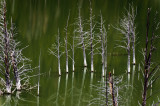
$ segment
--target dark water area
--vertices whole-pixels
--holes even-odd
[[[12,18],[17,30],[17,40],[21,41],[21,46],[23,47],[29,45],[23,52],[25,56],[32,60],[32,66],[35,67],[39,65],[39,56],[41,52],[40,63],[40,70],[42,74],[40,77],[40,96],[37,96],[37,92],[36,90],[29,92],[17,92],[13,95],[6,95],[0,97],[0,105],[9,106],[79,106],[105,106],[105,78],[102,77],[102,70],[101,55],[94,55],[94,64],[95,72],[91,73],[90,61],[90,57],[89,50],[87,50],[87,63],[88,65],[85,69],[83,66],[83,56],[82,49],[75,48],[75,72],[72,72],[72,61],[73,60],[69,59],[69,72],[70,73],[66,74],[65,69],[65,54],[61,58],[61,66],[62,76],[59,77],[58,72],[58,65],[57,58],[50,54],[48,50],[55,41],[56,43],[56,38],[59,28],[60,34],[60,40],[64,45],[65,32],[64,28],[65,28],[69,12],[70,10],[70,15],[68,31],[68,42],[72,43],[73,32],[74,28],[75,28],[73,24],[78,16],[78,7],[81,6],[81,15],[84,20],[89,20],[89,6],[90,8],[89,0],[7,0],[7,18],[9,23],[12,16]],[[142,48],[145,48],[146,23],[147,17],[147,9],[151,7],[151,14],[150,23],[152,26],[155,12],[160,12],[160,0],[91,0],[92,3],[93,15],[95,15],[95,22],[100,21],[100,10],[105,21],[105,25],[106,27],[110,26],[107,31],[107,40],[108,38],[107,47],[108,54],[107,57],[107,71],[114,73],[114,77],[117,82],[116,86],[119,92],[116,94],[120,96],[118,106],[137,106],[142,103],[143,78],[143,74],[144,68],[142,64],[144,61],[143,55],[141,54]],[[137,31],[136,39],[137,37],[136,46],[136,65],[131,65],[131,73],[127,75],[127,54],[126,50],[120,48],[116,48],[117,40],[121,40],[121,34],[113,27],[119,25],[119,22],[128,8],[130,3],[136,8],[137,6],[136,27],[137,25],[136,33]],[[153,102],[156,103],[158,102],[158,98],[160,94],[159,90],[160,84],[159,85],[159,79],[151,86],[153,86],[147,93],[147,106],[151,106]],[[160,44],[157,40],[155,44],[157,48],[153,55],[152,60],[155,64],[160,62],[159,54],[160,52]],[[38,81],[38,77],[32,77],[31,80],[32,85],[36,85]],[[88,27],[87,23],[83,30],[88,30],[89,26]],[[37,74],[39,69],[36,69],[32,74]],[[110,106],[113,103],[109,100]],[[72,55],[71,50],[68,54]],[[157,34],[160,32],[158,30]]]

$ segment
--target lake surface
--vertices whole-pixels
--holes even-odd
[[[10,22],[11,16],[17,28],[17,40],[21,41],[22,47],[28,45],[30,46],[23,51],[24,55],[32,60],[32,66],[34,67],[38,66],[39,62],[39,56],[41,51],[40,63],[41,61],[41,68],[40,70],[42,74],[40,77],[40,96],[37,96],[37,92],[36,90],[29,92],[17,92],[13,95],[0,96],[0,105],[9,106],[78,106],[101,106],[105,105],[105,91],[103,91],[105,88],[105,78],[102,77],[102,72],[101,55],[94,55],[94,64],[95,72],[93,73],[90,72],[90,57],[89,50],[87,50],[87,61],[88,65],[86,69],[83,66],[82,50],[78,48],[75,48],[75,72],[72,72],[72,61],[73,60],[69,59],[69,72],[67,75],[65,72],[65,54],[61,58],[61,65],[62,75],[60,78],[58,75],[58,71],[57,58],[54,56],[49,54],[48,49],[56,40],[56,36],[59,27],[60,33],[60,41],[64,43],[65,32],[64,28],[65,28],[69,11],[70,11],[70,16],[68,32],[68,41],[72,43],[72,39],[74,27],[73,23],[78,16],[78,6],[81,6],[81,10],[82,18],[85,20],[89,19],[89,0],[7,0],[7,14],[8,22]],[[100,19],[99,15],[101,10],[104,19],[106,28],[110,24],[110,28],[107,30],[108,34],[108,40],[107,71],[114,73],[114,78],[117,83],[116,85],[119,91],[116,95],[120,97],[118,101],[119,106],[136,106],[142,103],[143,77],[142,73],[144,69],[142,65],[143,60],[143,56],[140,52],[145,46],[146,23],[147,13],[147,8],[151,8],[151,24],[155,11],[160,12],[160,0],[92,0],[92,5],[93,13],[95,16],[95,21],[99,21]],[[121,35],[111,26],[117,26],[120,20],[125,12],[125,7],[127,10],[129,3],[133,3],[134,6],[137,7],[137,15],[136,20],[137,32],[136,59],[136,64],[134,67],[131,63],[131,73],[129,74],[126,73],[127,67],[127,52],[124,50],[119,48],[115,48],[117,41],[121,39]],[[147,92],[148,97],[152,95],[147,101],[147,106],[150,106],[153,102],[156,103],[158,102],[158,97],[160,94],[159,90],[160,84],[158,83],[160,80],[157,80],[153,85],[153,87]],[[157,48],[153,55],[152,62],[158,63],[160,59],[159,57],[160,49],[159,43],[155,43]],[[31,78],[31,79],[32,86],[38,83],[38,77]],[[38,74],[38,69],[33,72],[33,74]],[[88,26],[86,26],[84,30],[87,30]],[[69,51],[70,56],[72,51]],[[111,97],[109,94],[109,100]]]

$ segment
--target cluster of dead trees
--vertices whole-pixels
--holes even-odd
[[[25,57],[22,52],[26,47],[22,48],[18,47],[20,46],[20,42],[16,40],[15,39],[16,31],[15,33],[15,28],[12,22],[12,18],[11,20],[10,27],[6,18],[6,11],[7,13],[6,6],[6,2],[5,0],[1,0],[0,11],[0,71],[1,75],[0,76],[0,88],[1,94],[5,93],[10,94],[17,90],[20,90],[29,88],[29,78],[30,76],[28,74],[33,71],[33,67],[32,69],[30,63],[31,60]]]
[[[91,6],[91,1],[90,4],[90,14],[89,18],[85,23],[81,15],[81,8],[79,8],[78,16],[76,19],[75,23],[73,24],[75,29],[74,30],[73,42],[74,43],[70,44],[67,39],[68,37],[68,28],[70,13],[69,14],[67,19],[67,23],[65,28],[66,36],[64,40],[65,43],[64,47],[60,41],[60,37],[59,28],[58,31],[57,43],[53,44],[51,48],[50,47],[49,52],[58,58],[58,68],[59,74],[61,77],[60,58],[63,54],[66,54],[66,73],[70,72],[69,71],[68,66],[68,57],[72,58],[72,71],[76,70],[75,69],[74,64],[75,66],[74,53],[75,47],[81,48],[83,52],[83,61],[84,67],[87,67],[87,61],[86,50],[90,50],[89,54],[91,57],[91,72],[94,72],[94,55],[99,53],[102,57],[102,76],[106,76],[106,96],[107,94],[107,80],[108,82],[107,75],[107,32],[105,27],[103,18],[101,12],[100,13],[100,22],[95,22],[93,12]],[[135,65],[136,63],[136,55],[135,51],[136,35],[137,35],[136,30],[136,26],[135,21],[137,13],[137,9],[134,8],[133,5],[129,5],[129,9],[125,9],[127,10],[123,17],[120,20],[119,26],[115,27],[114,28],[120,32],[123,36],[121,41],[120,39],[121,44],[119,44],[116,46],[123,48],[127,51],[128,55],[127,70],[128,73],[130,73],[131,55],[132,53],[132,64]],[[155,48],[153,44],[154,44],[154,40],[158,38],[159,37],[155,36],[155,31],[159,29],[159,22],[155,22],[156,18],[154,21],[152,35],[151,40],[149,40],[149,21],[150,9],[148,9],[147,22],[146,44],[146,46],[144,52],[144,80],[143,93],[142,100],[143,98],[142,106],[146,106],[147,94],[147,90],[149,86],[151,83],[153,77],[157,71],[159,66],[157,64],[156,67],[151,69],[151,61],[152,53]],[[112,92],[113,106],[117,105],[114,95],[114,85],[113,80],[110,72],[109,77],[109,85]],[[68,52],[68,44],[71,48],[72,52],[72,56],[69,56]],[[85,30],[84,27],[87,24],[89,29]],[[65,48],[65,51],[61,51],[60,47],[61,48]],[[106,105],[107,103],[107,96],[106,98]],[[97,34],[97,29],[99,30]],[[100,46],[96,47],[98,46],[96,45],[102,45]]]
[[[142,99],[142,103],[139,105],[146,106],[147,104],[147,100],[153,95],[147,95],[148,90],[150,90],[150,89],[157,79],[159,79],[159,75],[157,75],[157,73],[159,70],[159,63],[154,64],[152,61],[153,53],[154,50],[155,52],[156,46],[155,48],[156,41],[159,37],[159,34],[156,32],[158,32],[160,23],[158,19],[158,13],[156,12],[154,16],[152,22],[151,19],[152,19],[150,15],[151,14],[151,10],[149,7],[147,11],[146,31],[146,37],[145,48],[141,50],[144,57],[144,61],[142,63],[144,67],[144,70],[142,70],[143,76],[143,84]],[[124,36],[122,42],[126,45],[118,45],[118,47],[121,47],[127,50],[128,54],[128,64],[127,62],[128,69],[129,74],[130,72],[130,59],[131,45],[132,43],[133,57],[133,65],[135,65],[135,42],[136,30],[135,21],[136,13],[138,13],[134,10],[133,6],[130,6],[127,12],[124,16],[120,21],[120,27],[115,29],[121,32]],[[111,92],[113,104],[113,106],[117,106],[117,102],[115,98],[113,78],[111,77],[111,73],[109,73],[109,79],[108,81]],[[159,103],[154,103],[154,101],[152,105],[156,105],[160,103],[158,102]],[[106,84],[106,91],[107,93],[107,82]],[[107,94],[106,93],[106,98],[107,98]],[[107,100],[106,103],[107,104],[108,104]]]
[[[119,27],[116,27],[116,28],[123,36],[121,41],[120,39],[121,44],[118,44],[117,47],[120,47],[126,50],[128,54],[127,70],[128,73],[130,73],[130,65],[131,63],[130,64],[131,59],[130,61],[131,55],[131,51],[132,49],[133,58],[132,56],[133,60],[132,62],[134,66],[136,63],[135,52],[135,48],[136,34],[136,30],[135,19],[137,14],[137,10],[135,9],[134,8],[132,5],[129,5],[129,9],[127,9],[125,14],[124,14],[123,18],[120,19],[120,23]]]
[[[74,55],[75,56],[74,52],[74,48],[76,47],[82,49],[83,53],[84,68],[85,67],[87,67],[87,57],[86,50],[88,50],[91,57],[91,72],[94,72],[94,55],[99,54],[102,56],[102,76],[105,76],[105,71],[107,68],[107,34],[106,29],[104,23],[105,22],[103,19],[101,12],[100,13],[100,22],[97,23],[95,22],[93,12],[91,6],[91,1],[90,4],[90,14],[89,18],[85,23],[81,15],[81,8],[79,7],[78,13],[79,13],[74,24],[73,24],[75,29],[74,29],[73,33],[74,33],[73,39],[73,43],[71,44],[69,43],[67,39],[68,37],[68,25],[69,21],[70,13],[69,13],[66,26],[65,28],[66,36],[64,40],[65,44],[66,45],[62,45],[62,42],[61,44],[59,35],[60,37],[59,28],[58,31],[57,42],[53,44],[51,48],[49,50],[50,54],[51,54],[57,57],[58,61],[58,67],[59,75],[61,75],[60,61],[60,57],[64,54],[66,54],[66,73],[70,72],[69,71],[68,66],[68,58],[69,56],[72,60],[72,71],[76,70],[75,69],[74,65],[75,65]],[[71,57],[68,53],[68,45],[69,45],[72,51],[72,55]],[[84,25],[88,26],[90,28],[86,30],[84,30]],[[61,51],[60,47],[61,48],[65,48],[65,51]],[[98,29],[99,31],[97,34],[96,31],[94,31]],[[97,47],[98,43],[100,45],[102,45]]]

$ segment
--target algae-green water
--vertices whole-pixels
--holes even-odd
[[[74,23],[78,15],[78,7],[81,6],[81,15],[84,20],[89,20],[89,9],[90,5],[89,0],[7,0],[7,19],[9,24],[11,17],[16,27],[17,34],[16,39],[21,42],[21,47],[29,45],[23,52],[24,55],[32,60],[31,64],[34,68],[39,65],[39,56],[41,52],[40,60],[41,66],[40,70],[42,74],[40,77],[40,93],[39,97],[36,90],[28,92],[17,92],[13,95],[6,95],[0,97],[0,105],[9,106],[89,106],[87,105],[95,106],[99,106],[104,105],[105,101],[105,97],[102,97],[106,94],[101,89],[97,90],[96,87],[104,86],[105,81],[102,77],[102,72],[101,55],[94,55],[94,64],[95,72],[93,73],[90,72],[90,57],[89,50],[87,50],[87,68],[85,73],[83,63],[83,54],[81,49],[75,47],[75,73],[72,72],[72,61],[73,60],[69,59],[69,72],[67,75],[65,72],[65,54],[61,58],[61,67],[62,75],[63,76],[59,77],[58,72],[57,58],[54,56],[49,54],[48,50],[55,41],[56,43],[56,38],[58,31],[58,27],[60,32],[60,40],[64,45],[65,32],[64,28],[65,28],[67,22],[67,18],[70,10],[70,15],[68,31],[68,41],[72,44],[72,39],[74,27]],[[111,26],[107,31],[108,42],[107,43],[107,49],[108,53],[107,58],[107,71],[113,73],[114,69],[114,78],[119,78],[123,81],[118,85],[120,88],[119,94],[121,98],[119,101],[119,106],[137,106],[142,103],[143,78],[143,74],[144,68],[141,64],[144,62],[143,55],[140,53],[145,46],[146,22],[147,18],[147,8],[151,8],[151,16],[153,16],[156,11],[160,12],[160,0],[91,0],[92,3],[93,15],[95,15],[95,23],[100,20],[100,10],[102,14],[105,21],[105,27]],[[136,46],[136,60],[135,71],[131,63],[131,73],[129,74],[126,73],[127,67],[127,52],[120,48],[116,48],[116,44],[120,43],[116,40],[120,40],[122,35],[113,27],[118,26],[121,18],[122,18],[129,6],[129,4],[133,4],[136,9],[137,7],[136,26],[137,37]],[[159,79],[154,83],[152,88],[148,90],[147,95],[147,106],[150,106],[153,102],[156,103],[158,102],[158,96],[160,95],[159,88]],[[157,42],[156,45],[157,49],[156,49],[153,54],[152,60],[154,63],[158,63],[160,59],[159,58],[160,46]],[[33,86],[37,84],[38,80],[38,77],[31,78],[31,83]],[[84,30],[88,30],[88,26],[84,22],[85,26]],[[35,69],[33,74],[37,74],[39,69]],[[152,17],[149,23],[153,23]],[[109,55],[111,54],[123,54],[121,55]],[[68,54],[72,55],[71,50]],[[139,67],[142,69],[139,71]],[[101,92],[101,95],[98,94]]]

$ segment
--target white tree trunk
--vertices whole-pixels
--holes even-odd
[[[66,38],[66,73],[68,73],[68,56],[67,43],[67,36]]]
[[[73,55],[72,60],[72,67],[73,73],[75,69],[74,64],[75,66],[74,55],[74,37],[73,39],[73,43],[72,46],[73,44],[72,49],[72,57]]]
[[[102,64],[102,75],[104,78],[105,74],[105,66],[106,65]]]
[[[133,35],[133,42],[132,46],[133,52],[133,65],[137,64],[136,63],[135,54],[135,35]]]
[[[92,23],[93,19],[92,12],[92,8],[90,6],[90,39],[91,53],[91,72],[94,72],[93,57],[93,31],[92,33],[93,27]]]
[[[85,50],[84,38],[83,31],[82,21],[80,11],[80,7],[79,10],[79,23],[80,35],[82,43],[83,53],[84,63],[84,67],[87,67],[86,55]]]
[[[130,21],[128,24],[129,28],[128,26],[127,40],[127,44],[128,58],[127,66],[128,68],[128,73],[130,73],[130,42],[131,44],[130,37],[130,33],[131,35],[130,30]],[[127,20],[130,20],[129,14],[128,17],[129,19]]]
[[[20,77],[17,77],[16,85],[16,89],[19,90],[21,90],[21,86]]]
[[[130,73],[130,52],[128,52],[128,62],[127,63],[128,73]]]
[[[11,86],[10,85],[6,85],[6,93],[12,94],[11,93]]]
[[[58,66],[59,76],[61,76],[61,72],[60,65],[60,57],[58,57]]]
[[[67,38],[67,34],[68,24],[70,15],[70,11],[68,17],[67,21],[66,30],[66,34],[65,45],[66,57],[66,73],[68,73],[68,55],[67,42],[68,44]]]
[[[59,39],[60,41],[59,32],[59,28],[58,31],[58,49],[57,47],[58,51],[57,50],[58,54],[58,66],[59,76],[61,76],[60,61],[60,49],[59,51],[60,46]]]
[[[105,53],[104,55],[105,51],[104,48],[105,50],[105,45],[104,47],[105,43],[105,34],[103,32],[103,19],[101,14],[101,26],[100,30],[101,36],[101,47],[102,53],[101,51],[102,61],[102,75],[104,78],[105,74]]]
[[[84,63],[84,67],[87,67],[86,55],[85,50],[84,43],[83,45],[83,51]]]

